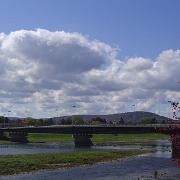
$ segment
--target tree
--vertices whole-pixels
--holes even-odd
[[[125,124],[124,119],[121,117],[118,123],[118,124],[123,125]]]
[[[28,117],[24,119],[23,123],[24,121],[23,125],[24,123],[24,126],[35,126],[36,123],[35,120],[30,117]]]
[[[83,119],[79,116],[73,116],[72,119],[72,124],[75,125],[83,125],[84,123]]]
[[[54,119],[50,118],[46,120],[46,125],[49,126],[54,124],[53,120]]]
[[[44,126],[45,123],[44,123],[43,119],[39,119],[35,120],[35,125],[38,126]]]
[[[0,117],[0,123],[2,128],[4,126],[4,122],[5,124],[9,122],[9,119],[7,117],[1,116]]]
[[[96,118],[92,118],[90,122],[90,124],[95,125],[102,124],[106,124],[106,120],[100,117],[94,117]]]
[[[64,123],[62,120],[62,124],[63,123],[66,125],[71,125],[72,123],[72,118],[70,117],[66,118],[68,119],[64,119]]]
[[[164,120],[160,123],[162,124],[166,124],[166,121]]]
[[[156,118],[152,117],[144,117],[142,118],[141,119],[140,124],[157,124],[157,122]]]

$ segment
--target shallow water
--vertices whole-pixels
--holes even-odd
[[[74,151],[74,147],[73,143],[56,143],[42,144],[38,143],[40,144],[22,144],[0,145],[0,155],[10,155],[27,154],[33,154],[46,153],[50,153],[63,152]]]
[[[48,179],[57,180],[93,180],[128,180],[147,180],[155,179],[156,174],[160,180],[180,180],[180,169],[176,165],[176,161],[171,158],[171,145],[169,141],[164,140],[162,141],[158,141],[156,146],[109,146],[94,146],[90,149],[116,149],[122,150],[129,149],[147,149],[155,151],[155,152],[143,155],[136,156],[121,160],[110,162],[104,163],[100,163],[93,165],[87,165],[73,168],[48,171],[38,172],[27,174],[11,176],[1,176],[0,180],[50,180]],[[78,151],[83,149],[75,149],[73,143],[50,143],[52,144],[40,145],[7,145],[6,149],[8,150],[8,153],[12,153],[13,149],[17,150],[13,153],[17,153],[20,149],[24,153],[37,153],[41,152],[45,153],[52,152],[63,152],[68,150],[71,151]],[[5,152],[1,150],[0,154]],[[0,147],[0,149],[6,148],[4,147]],[[82,150],[90,150],[89,148]]]
[[[74,147],[74,143],[72,142],[59,142],[49,143],[43,144],[45,143],[26,144],[16,144],[0,145],[0,155],[9,155],[28,154],[48,153],[68,152],[72,152],[90,150],[109,150],[107,149],[116,150],[131,150],[136,149],[153,150],[162,152],[167,151],[171,151],[171,145],[169,141],[167,140],[163,140],[159,141],[156,141],[155,140],[154,145],[142,145],[144,146],[138,145],[127,145],[107,146],[93,146],[90,148],[83,148],[85,149],[79,148],[79,149]]]

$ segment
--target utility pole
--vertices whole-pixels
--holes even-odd
[[[4,116],[4,119],[3,124],[4,122],[3,126],[5,129],[5,126],[6,114],[2,115]]]
[[[58,117],[58,109],[56,109],[56,114],[57,112],[56,116],[57,116],[55,120],[55,125],[57,125]]]
[[[72,105],[72,108],[77,108],[76,105]],[[73,124],[74,117],[72,117],[72,118],[72,126],[74,123]]]

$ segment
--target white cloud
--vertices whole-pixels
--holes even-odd
[[[133,57],[126,60],[118,59],[117,53],[117,49],[97,40],[92,40],[78,33],[68,33],[63,31],[51,32],[47,30],[38,29],[34,31],[23,30],[12,32],[9,34],[0,33],[0,82],[1,86],[0,95],[0,100],[1,104],[0,109],[1,113],[5,113],[6,109],[11,108],[14,114],[24,114],[20,111],[32,111],[33,115],[42,116],[53,116],[52,111],[58,108],[61,114],[78,113],[96,113],[100,114],[111,113],[115,113],[132,109],[131,104],[136,103],[137,110],[146,110],[155,111],[154,107],[166,102],[170,99],[179,99],[180,84],[178,84],[180,76],[180,50],[168,50],[161,52],[159,56],[155,59],[148,59],[141,57]],[[71,108],[75,104],[78,108]]]

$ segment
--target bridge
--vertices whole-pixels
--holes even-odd
[[[27,137],[28,133],[53,133],[68,134],[72,134],[74,139],[75,145],[77,147],[88,146],[92,146],[93,144],[91,140],[92,135],[95,134],[134,134],[155,133],[160,133],[169,134],[174,148],[179,148],[180,150],[180,124],[161,124],[139,125],[108,125],[104,124],[106,125],[61,125],[33,127],[34,126],[24,127],[14,127],[0,128],[0,136],[2,137],[5,132],[9,132],[9,140],[16,142],[27,143],[28,141]]]

